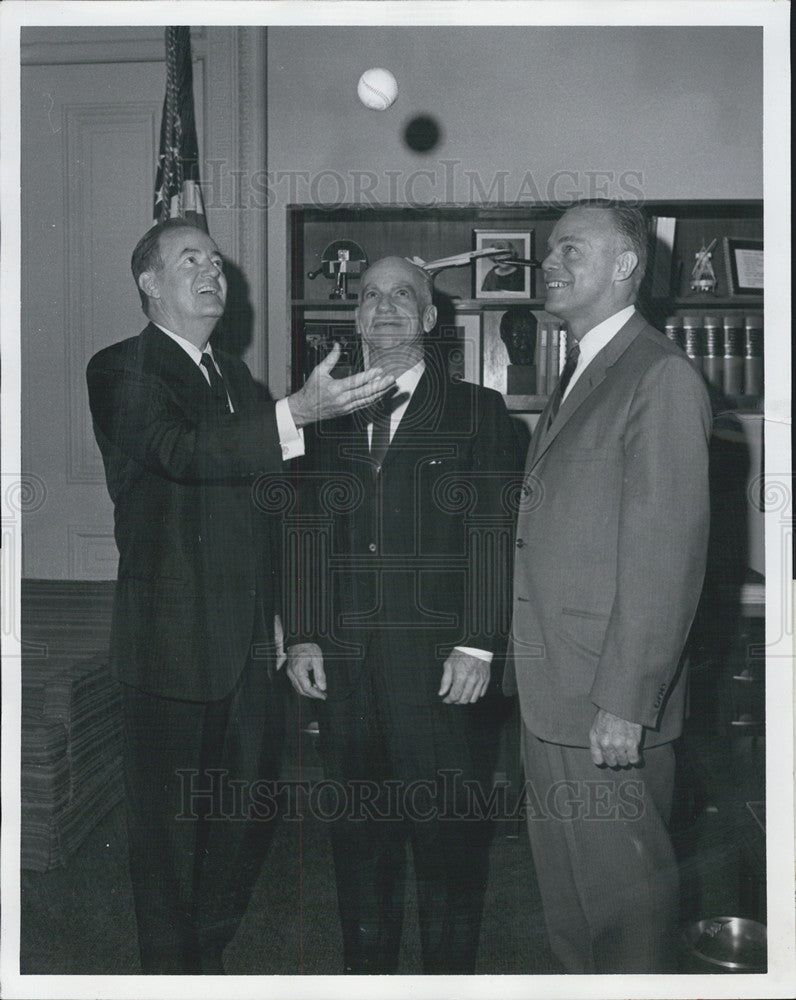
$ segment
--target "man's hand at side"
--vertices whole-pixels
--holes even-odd
[[[597,713],[590,732],[590,752],[595,765],[605,764],[610,767],[622,767],[639,763],[640,759],[639,751],[642,734],[642,726],[622,719],[600,708]]]
[[[445,704],[466,704],[476,702],[486,691],[490,678],[490,664],[485,660],[475,657],[455,648],[444,662],[441,684],[438,693]]]
[[[311,423],[341,416],[370,405],[394,385],[394,376],[384,376],[379,368],[375,368],[340,379],[332,377],[331,372],[340,356],[340,345],[336,342],[328,355],[313,369],[302,388],[288,398],[288,404],[295,426],[299,428]]]
[[[290,646],[287,650],[287,674],[297,692],[308,697],[326,700],[326,680],[323,665],[323,655],[319,645],[312,643],[303,643]]]

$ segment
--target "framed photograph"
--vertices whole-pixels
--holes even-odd
[[[529,261],[533,256],[533,230],[516,230],[474,229],[473,234],[473,246],[476,251],[492,248],[508,255],[499,260],[487,256],[475,259],[473,271],[473,298],[478,299],[529,299],[533,297],[534,283],[534,269],[518,262]]]
[[[764,287],[764,263],[763,240],[751,239],[724,237],[725,262],[729,292],[733,295],[762,295]]]

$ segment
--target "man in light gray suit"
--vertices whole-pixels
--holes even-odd
[[[678,897],[677,867],[667,829],[674,779],[673,741],[681,732],[686,680],[681,657],[703,583],[709,523],[708,471],[709,401],[702,379],[683,353],[643,319],[634,305],[646,262],[646,224],[637,208],[591,202],[571,207],[555,225],[543,265],[548,311],[565,320],[576,346],[570,353],[560,383],[540,417],[528,452],[516,538],[512,637],[513,667],[508,670],[503,690],[520,692],[529,831],[552,948],[568,973],[647,973],[673,971]]]

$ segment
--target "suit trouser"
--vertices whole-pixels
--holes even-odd
[[[320,741],[329,793],[325,816],[329,819],[343,936],[346,973],[394,973],[397,968],[404,904],[406,834],[411,841],[416,879],[423,967],[425,974],[474,972],[487,872],[487,852],[491,831],[489,821],[479,817],[463,781],[478,781],[485,790],[490,776],[491,728],[481,706],[401,704],[384,683],[383,669],[372,646],[357,689],[349,699],[325,701],[320,707]]]
[[[265,661],[249,661],[231,694],[216,702],[189,702],[153,696],[122,683],[125,783],[130,862],[142,968],[147,973],[222,972],[221,951],[234,935],[256,880],[273,825],[248,812],[247,801],[250,784],[264,778],[276,778],[283,725],[281,689],[269,678]]]
[[[527,789],[526,804],[529,833],[551,947],[568,973],[663,973],[676,971],[676,934],[679,886],[677,864],[666,825],[671,807],[674,778],[674,752],[671,744],[644,750],[642,767],[615,769],[594,766],[588,749],[562,746],[541,741],[523,726],[522,739]]]

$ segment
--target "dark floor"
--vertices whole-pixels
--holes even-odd
[[[737,915],[762,918],[761,871],[763,838],[744,802],[759,784],[743,789],[741,776],[753,773],[765,755],[761,745],[749,736],[733,742],[692,726],[679,748],[680,774],[675,840],[681,863],[683,925],[706,916]],[[22,872],[21,967],[22,974],[133,974],[139,972],[130,884],[126,866],[126,838],[121,807],[104,817],[66,867],[43,874]],[[304,812],[304,821],[281,820],[245,919],[224,956],[228,974],[339,974],[341,947],[330,852],[323,822]],[[490,876],[477,965],[479,974],[543,974],[561,971],[548,951],[532,861],[524,828],[513,838],[516,827],[497,827],[490,854]],[[399,972],[416,975],[420,969],[414,899],[409,898]],[[306,757],[307,774],[312,774],[312,757]]]
[[[754,651],[763,634],[743,621],[731,650],[715,665],[693,669],[690,685],[690,708],[685,734],[678,744],[678,775],[672,828],[681,868],[682,926],[706,917],[737,915],[765,921],[764,832],[746,803],[761,803],[765,796],[763,726],[734,725],[759,710],[764,685],[733,680],[734,675],[759,669]],[[21,970],[23,974],[136,974],[139,970],[123,814],[120,805],[100,821],[65,866],[42,874],[23,870],[21,882]],[[237,935],[225,953],[227,971],[233,974],[337,974],[341,966],[341,945],[330,850],[323,822],[304,810],[304,821],[281,819],[250,906]],[[497,825],[490,853],[490,872],[477,964],[479,974],[539,974],[560,971],[549,952],[526,832],[515,824]],[[23,602],[23,633],[29,641],[56,641],[61,652],[85,652],[87,614],[108,633],[112,585],[28,583]],[[419,972],[419,944],[411,881],[399,971],[408,975]],[[298,778],[298,732],[309,720],[299,719],[297,700],[291,696],[292,725],[284,756],[283,777]],[[497,772],[508,774],[519,753],[506,734],[517,734],[517,718],[509,719]],[[311,737],[301,756],[302,778],[320,778],[320,763]],[[758,709],[748,695],[757,688]]]
[[[67,867],[42,874],[22,873],[22,973],[122,974],[139,972],[130,884],[126,868],[126,840],[123,812],[118,806],[94,830]],[[341,971],[341,945],[330,850],[323,823],[305,811],[303,821],[281,820],[248,911],[236,937],[224,954],[229,974],[335,974]],[[547,947],[526,836],[512,838],[497,834],[491,850],[491,875],[483,926],[479,972],[559,972]],[[414,975],[419,971],[419,944],[413,898],[410,889],[399,972]]]

